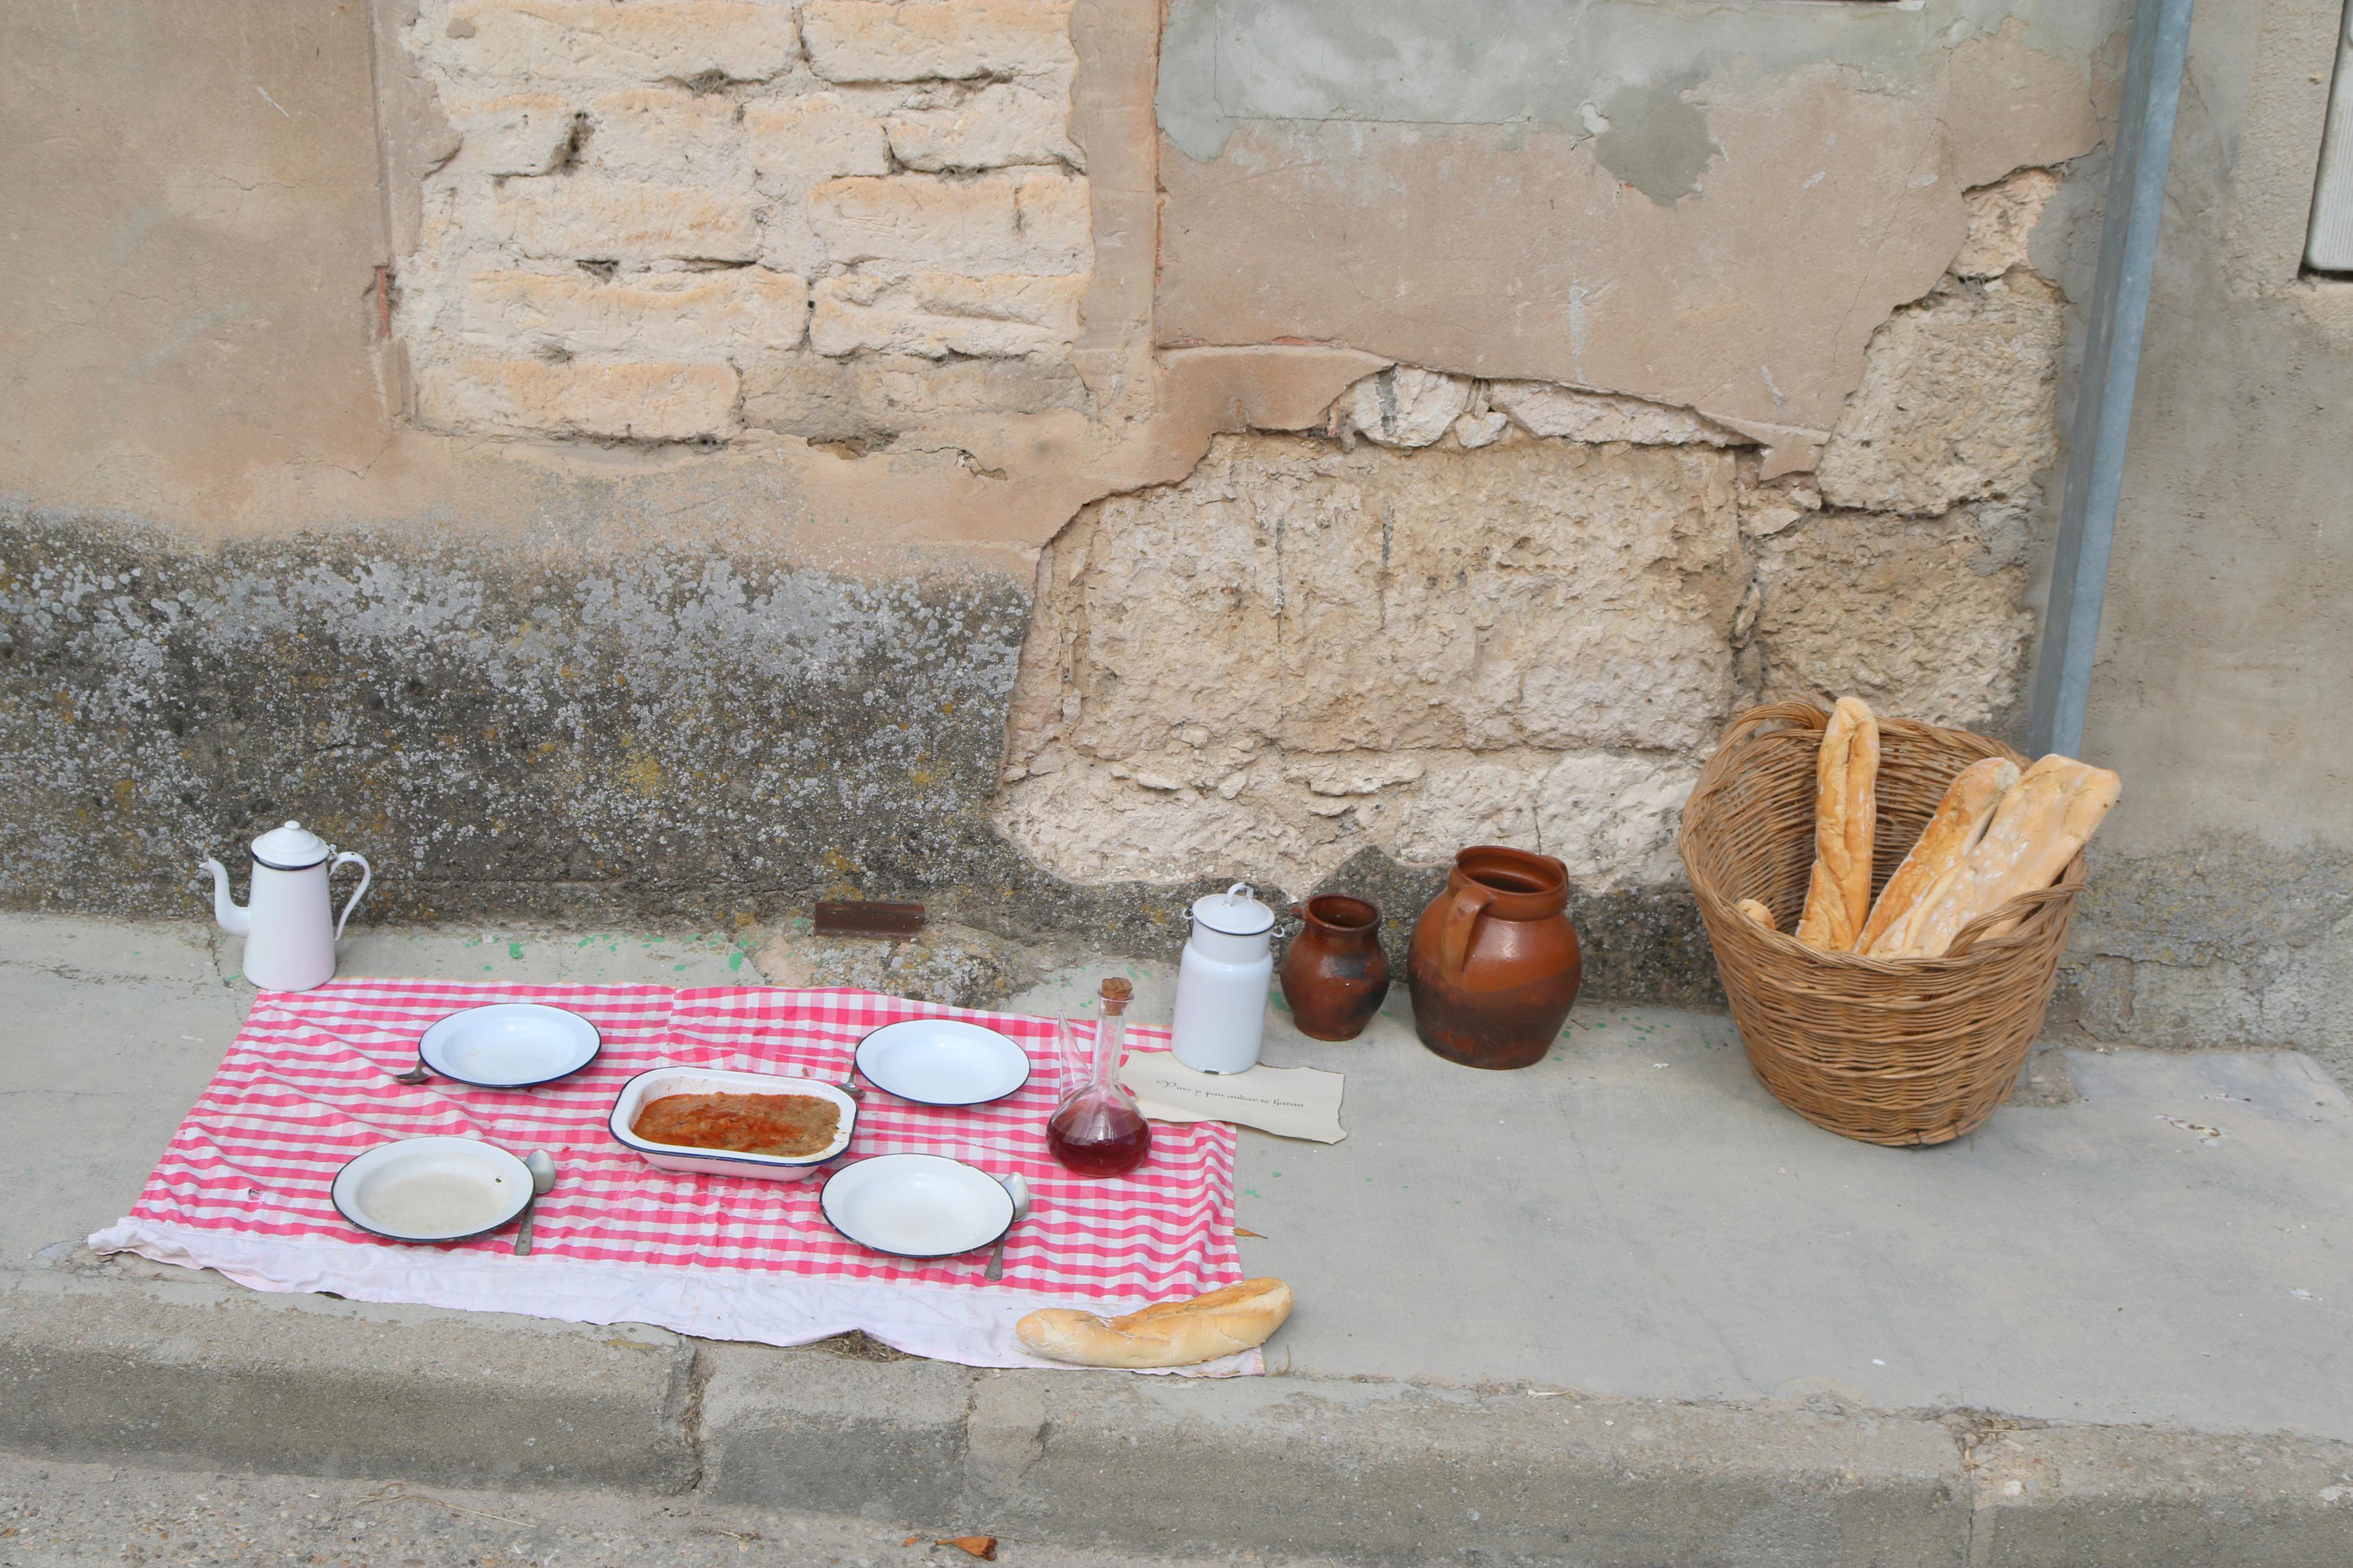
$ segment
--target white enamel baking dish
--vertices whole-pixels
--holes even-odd
[[[658,1168],[677,1172],[784,1181],[804,1180],[840,1156],[847,1149],[853,1134],[859,1102],[835,1085],[810,1079],[693,1067],[652,1068],[631,1079],[617,1095],[607,1122],[612,1137]],[[797,1095],[822,1099],[837,1106],[841,1113],[834,1142],[814,1155],[793,1158],[696,1148],[649,1142],[637,1136],[631,1129],[646,1105],[655,1100],[685,1093],[729,1093]]]

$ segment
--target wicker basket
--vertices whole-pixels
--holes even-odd
[[[2022,896],[1966,927],[1942,958],[1887,960],[1815,951],[1790,936],[1803,906],[1815,851],[1816,757],[1827,714],[1807,702],[1785,702],[1754,709],[1736,721],[1702,773],[1683,813],[1680,847],[1750,1064],[1768,1090],[1803,1118],[1854,1139],[1891,1145],[1941,1143],[1975,1130],[2010,1093],[2041,1030],[2085,865],[2079,854],[2052,888]],[[1988,755],[2027,760],[1987,736],[1885,718],[1876,789],[1873,897],[1917,838],[1956,773]],[[1742,897],[1767,903],[1781,930],[1767,932],[1736,910]],[[2001,938],[1983,939],[1992,925],[2021,916],[2021,924]]]

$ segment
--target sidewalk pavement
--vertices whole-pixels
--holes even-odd
[[[945,1521],[1134,1547],[1641,1562],[1873,1563],[2353,1561],[2353,1106],[2299,1055],[2044,1051],[2030,1096],[1955,1146],[1881,1150],[1812,1129],[1763,1094],[1723,1016],[1583,1003],[1552,1058],[1521,1073],[1483,1074],[1443,1063],[1414,1043],[1400,996],[1359,1042],[1306,1042],[1274,1011],[1268,1059],[1345,1072],[1347,1141],[1327,1148],[1243,1133],[1238,1171],[1245,1267],[1291,1280],[1301,1306],[1270,1352],[1280,1376],[1210,1384],[1098,1373],[983,1373],[913,1360],[702,1343],[664,1333],[252,1294],[187,1271],[89,1258],[79,1238],[119,1217],[237,1026],[250,994],[203,927],[0,916],[0,1104],[15,1110],[0,1166],[0,1446],[66,1458],[127,1457],[227,1468],[694,1493],[723,1502]],[[345,945],[344,973],[756,984],[742,949],[721,938],[416,929],[364,933]],[[1144,1022],[1166,1020],[1167,966],[1106,960],[1060,973],[1008,1005],[1034,1012],[1081,1007],[1103,972],[1134,976]]]

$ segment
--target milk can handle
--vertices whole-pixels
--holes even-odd
[[[362,881],[345,904],[335,930],[334,940],[341,941],[345,925],[353,910],[367,890],[372,881],[372,869],[364,857],[354,852],[343,852],[334,856],[329,866],[328,874],[331,878],[334,871],[348,863],[354,863],[360,866],[363,873]]]

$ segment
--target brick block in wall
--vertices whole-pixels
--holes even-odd
[[[751,261],[757,256],[760,238],[754,194],[618,181],[576,174],[525,182],[511,180],[493,198],[490,220],[492,237],[527,257],[569,260],[612,259],[633,265],[679,260]]]
[[[879,118],[854,99],[873,96],[871,89],[864,94],[827,90],[747,104],[743,126],[759,190],[774,199],[765,226],[762,258],[777,269],[813,273],[828,264],[828,251],[812,227],[807,197],[811,187],[839,175],[881,175],[892,168],[887,140]]]
[[[804,351],[747,364],[744,371],[744,423],[799,436],[813,442],[869,440],[945,417],[976,414],[1029,414],[1087,407],[1086,391],[1074,367],[1061,359],[935,359],[883,353],[841,360]]]
[[[748,184],[751,174],[738,124],[736,105],[726,97],[672,87],[639,87],[607,90],[589,97],[582,160],[590,170],[614,178],[710,187]]]
[[[835,92],[821,91],[791,98],[759,101],[744,106],[742,126],[761,186],[771,193],[798,198],[812,186],[826,180],[847,175],[881,175],[892,168],[885,131],[876,119]]]
[[[575,127],[575,106],[565,98],[547,93],[519,93],[483,99],[445,100],[444,112],[462,139],[461,155],[468,173],[491,176],[535,175],[549,173],[568,152]]]
[[[467,280],[463,331],[468,343],[515,357],[536,356],[554,349],[578,355],[648,358],[681,363],[721,363],[733,357],[790,351],[799,344],[805,333],[808,294],[803,279],[755,267],[706,272],[628,275],[607,281],[576,270],[567,274],[501,270],[477,274]]]
[[[1067,349],[1079,334],[1079,306],[1087,280],[1079,275],[974,278],[927,269],[884,277],[852,272],[824,279],[816,286],[810,344],[821,354],[839,356],[870,350],[939,358],[953,353],[981,357],[1017,357]]]
[[[520,83],[691,81],[713,76],[730,80],[765,81],[783,72],[799,57],[798,41],[790,5],[733,0],[460,0],[445,7],[427,5],[414,28],[412,48],[465,78]]]
[[[641,441],[681,441],[725,438],[736,432],[737,373],[726,365],[476,358],[423,365],[417,374],[418,418],[428,427],[442,429],[495,429]]]
[[[959,178],[925,174],[841,178],[821,184],[810,193],[808,209],[812,226],[838,263],[877,261],[978,277],[1063,274],[1086,270],[1092,256],[1086,182],[1053,170],[1028,169]]]
[[[1068,135],[1069,95],[1067,89],[1007,81],[977,89],[946,86],[922,94],[884,120],[892,153],[902,165],[916,171],[937,172],[1064,163],[1082,168],[1082,155]]]
[[[802,8],[803,33],[813,70],[823,79],[839,82],[901,82],[1011,76],[1048,76],[1072,71],[1076,61],[1069,34],[1070,0],[813,0]]]

